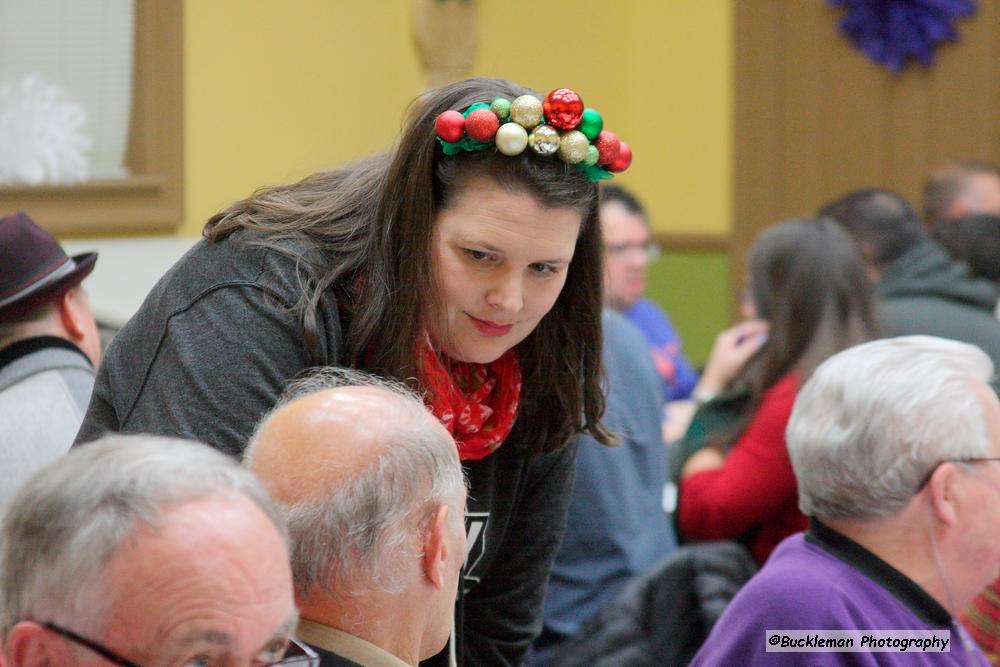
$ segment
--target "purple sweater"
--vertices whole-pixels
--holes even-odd
[[[988,662],[953,620],[946,610],[911,580],[856,543],[814,520],[808,532],[789,537],[778,546],[764,567],[733,599],[690,666],[792,667],[889,666],[989,666]],[[765,630],[914,630],[951,629],[949,653],[880,652],[876,653],[766,653]]]

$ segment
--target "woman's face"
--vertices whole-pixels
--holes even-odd
[[[545,208],[533,197],[523,192],[507,191],[488,178],[477,178],[470,181],[449,207],[441,210],[436,217],[432,250],[435,276],[439,293],[426,322],[431,339],[438,349],[454,360],[481,363],[493,361],[526,338],[553,306],[565,282],[582,222],[581,212],[571,208]]]

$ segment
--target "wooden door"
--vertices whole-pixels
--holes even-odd
[[[938,47],[931,69],[913,63],[898,75],[874,64],[837,30],[842,11],[821,0],[734,0],[734,249],[733,280],[740,281],[745,253],[760,230],[780,220],[813,213],[825,202],[857,187],[886,187],[899,190],[920,210],[923,181],[932,168],[944,161],[969,158],[1000,162],[1000,0],[980,0],[976,16],[958,21],[959,42]]]

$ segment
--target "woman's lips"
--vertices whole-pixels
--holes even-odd
[[[513,324],[498,324],[490,321],[482,320],[468,314],[468,316],[479,332],[487,336],[498,337],[505,335],[512,329]]]

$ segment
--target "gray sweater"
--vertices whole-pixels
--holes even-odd
[[[79,427],[94,384],[94,369],[89,359],[73,344],[61,337],[42,336],[16,342],[0,351],[0,510],[38,469],[67,453]]]
[[[889,336],[931,335],[976,345],[990,356],[996,367],[1000,369],[1000,323],[994,315],[998,299],[997,287],[990,282],[972,277],[965,265],[955,261],[935,242],[926,239],[909,250],[884,272],[877,286]]]

